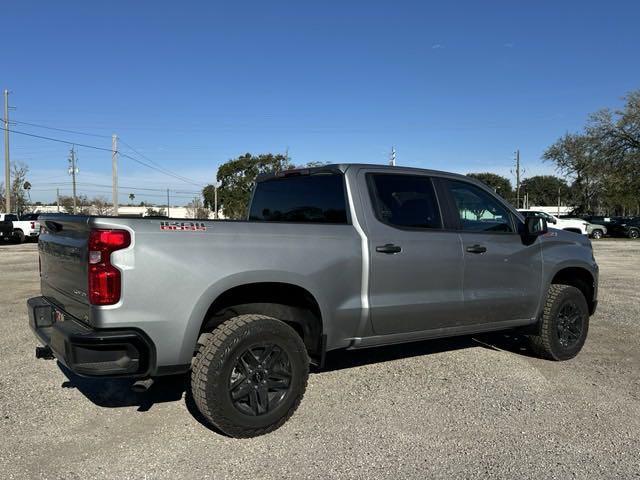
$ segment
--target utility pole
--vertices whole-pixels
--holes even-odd
[[[390,166],[396,166],[396,152],[395,147],[392,146],[389,163]]]
[[[215,184],[214,185],[214,219],[218,219],[218,187],[217,183]]]
[[[170,217],[170,197],[169,190],[167,187],[167,216]]]
[[[60,210],[59,193],[59,188],[57,188],[56,191],[56,199],[57,211],[59,214]]]
[[[520,208],[520,190],[521,184],[520,179],[521,177],[520,158],[519,148],[516,152],[516,164],[515,173],[512,169],[511,173],[515,175],[516,179],[516,208]]]
[[[9,90],[5,88],[4,93],[4,130],[5,152],[5,209],[6,213],[11,213],[11,200],[10,177],[10,164],[9,141]]]
[[[560,212],[561,198],[561,189],[559,185],[558,190],[558,204],[557,213],[558,217],[560,216]]]
[[[76,184],[76,175],[78,172],[76,165],[76,160],[75,153],[73,145],[70,153],[69,164],[70,164],[68,172],[72,177],[73,202],[73,214],[76,214],[77,205]]]
[[[112,189],[113,215],[118,217],[118,172],[117,168],[118,156],[118,139],[117,135],[113,134],[112,137]]]

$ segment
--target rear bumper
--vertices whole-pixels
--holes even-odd
[[[48,346],[59,361],[76,374],[86,376],[137,377],[148,377],[155,365],[155,348],[152,341],[141,331],[134,329],[94,329],[75,319],[57,308],[44,297],[34,297],[27,301],[30,327],[43,345]]]

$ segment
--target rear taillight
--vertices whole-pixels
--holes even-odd
[[[88,270],[88,294],[90,303],[94,305],[111,305],[116,303],[120,300],[121,292],[121,271],[111,264],[111,253],[129,246],[131,242],[130,233],[125,230],[107,230],[97,229],[91,231],[89,239]]]
[[[31,230],[35,230],[36,226],[35,228],[35,223],[33,220],[31,223],[30,221],[30,226]]]

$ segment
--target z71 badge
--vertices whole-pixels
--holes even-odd
[[[207,229],[204,223],[200,222],[189,222],[167,221],[160,221],[160,230],[179,231],[206,231]]]

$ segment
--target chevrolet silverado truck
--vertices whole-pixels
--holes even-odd
[[[322,369],[327,352],[338,349],[358,349],[445,337],[515,329],[528,337],[534,353],[551,360],[570,360],[582,349],[597,302],[598,269],[588,237],[560,230],[547,230],[545,220],[535,217],[526,218],[482,183],[461,175],[419,169],[355,164],[340,164],[260,176],[256,181],[246,221],[122,218],[57,215],[41,217],[43,228],[39,241],[41,295],[28,300],[29,324],[43,345],[37,348],[37,357],[55,357],[75,374],[98,377],[132,377],[133,389],[144,392],[159,375],[190,373],[191,394],[202,415],[221,431],[232,437],[251,437],[275,430],[293,414],[305,393],[310,364]]]

